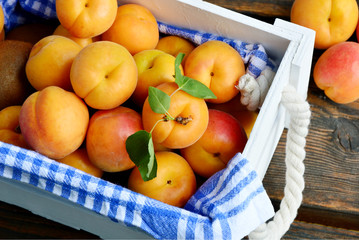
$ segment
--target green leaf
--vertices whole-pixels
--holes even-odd
[[[160,114],[166,114],[170,106],[170,96],[168,95],[164,92],[154,87],[150,86],[148,92],[149,90],[148,99],[149,103],[152,110],[153,111]]]
[[[157,163],[154,151],[154,148],[151,134],[144,130],[140,130],[128,137],[126,141],[126,149],[131,159],[139,169],[142,179],[146,181],[150,180],[156,177],[157,171]]]
[[[182,74],[179,67],[184,57],[184,53],[179,53],[176,58],[175,63],[175,81],[179,88],[184,91],[193,96],[196,97],[204,99],[214,99],[218,98],[215,95],[208,87],[197,80],[191,78],[183,75]]]
[[[203,99],[215,99],[217,98],[215,94],[205,85],[197,80],[191,78],[184,75],[183,80],[181,85],[178,85],[180,89],[195,97]]]
[[[179,68],[182,62],[185,55],[184,53],[178,53],[177,57],[176,55],[175,64],[175,79],[177,84],[182,82],[183,80],[183,76],[181,71],[180,68]]]

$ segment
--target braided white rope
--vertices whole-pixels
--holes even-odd
[[[305,147],[307,134],[311,116],[310,107],[307,101],[303,100],[292,86],[288,86],[283,90],[281,102],[288,111],[291,118],[287,134],[286,151],[285,161],[286,165],[286,185],[284,189],[284,196],[280,204],[280,208],[276,213],[272,221],[265,223],[260,226],[249,235],[249,239],[280,239],[287,231],[297,215],[297,211],[301,204],[302,200],[302,192],[304,189],[304,176],[303,178],[305,167],[303,161],[305,157]]]
[[[263,103],[274,77],[274,72],[267,66],[262,72],[258,78],[256,79],[248,73],[245,74],[240,78],[236,87],[241,93],[241,103],[246,106],[248,110],[253,111],[257,110]]]

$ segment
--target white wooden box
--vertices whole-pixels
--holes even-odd
[[[315,33],[310,30],[277,18],[273,25],[209,3],[197,0],[154,0],[150,1],[142,0],[124,0],[119,3],[136,3],[147,7],[155,16],[157,20],[165,23],[192,29],[199,30],[250,43],[262,43],[269,56],[279,66],[243,153],[244,157],[250,161],[259,175],[263,178],[265,174],[282,133],[288,119],[288,114],[280,103],[282,90],[288,84],[293,85],[299,94],[306,98],[311,67]],[[123,224],[114,222],[107,218],[43,190],[30,185],[0,177],[0,200],[28,209],[34,213],[77,229],[82,229],[104,238],[142,238],[152,238],[140,230],[129,229]]]

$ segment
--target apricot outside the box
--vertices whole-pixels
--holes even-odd
[[[197,186],[195,174],[185,159],[178,154],[171,152],[164,151],[155,153],[158,165],[157,172],[157,177],[148,181],[143,181],[140,173],[137,167],[134,168],[131,173],[128,182],[128,187],[132,190],[168,204],[179,207],[183,207],[192,195],[195,193]]]
[[[342,0],[338,1],[334,0],[295,0],[292,5],[290,16],[291,23],[292,22],[316,31],[315,38],[315,43],[314,47],[318,49],[326,49],[335,44],[346,41],[351,37],[355,30],[358,22],[358,5],[356,0]]]
[[[19,123],[23,136],[32,149],[52,159],[59,159],[64,157],[78,149],[83,142],[85,138],[89,120],[89,112],[86,105],[75,93],[67,91],[57,86],[50,86],[34,93],[27,98],[21,108],[19,119]]]
[[[56,11],[58,19],[63,27],[69,31],[73,36],[80,38],[91,38],[97,36],[101,34],[110,28],[114,21],[116,17],[117,4],[117,0],[56,0]]]
[[[208,108],[204,100],[199,98],[194,97],[181,90],[171,96],[171,103],[168,112],[173,118],[179,117],[183,119],[187,119],[189,123],[185,124],[171,120],[169,121],[162,121],[158,123],[158,121],[163,119],[164,114],[159,114],[152,111],[147,98],[143,106],[142,113],[142,118],[144,129],[149,132],[155,126],[152,133],[153,141],[159,143],[165,147],[172,149],[184,148],[194,143],[202,136],[206,129],[208,124]],[[162,83],[157,88],[169,95],[171,95],[178,87],[176,83]]]
[[[338,43],[327,49],[319,58],[314,67],[313,73],[313,77],[316,84],[320,89],[324,90],[325,94],[333,101],[340,104],[346,104],[359,99],[359,43],[346,41],[346,42]]]
[[[91,117],[86,138],[86,147],[90,161],[97,167],[107,172],[115,172],[124,171],[132,168],[136,165],[130,159],[126,149],[126,141],[128,137],[138,131],[143,130],[141,115],[135,111],[129,108],[121,106],[116,108],[108,110],[99,110]]]
[[[237,95],[239,91],[235,86],[241,76],[245,74],[245,67],[242,59],[239,53],[235,49],[225,42],[213,40],[204,43],[196,47],[187,57],[184,67],[185,76],[195,79],[209,87],[216,96],[216,99],[209,99],[205,101],[215,103],[221,103],[229,101]]]
[[[70,79],[70,70],[74,59],[82,48],[75,42],[69,38],[57,35],[51,35],[42,39],[34,45],[30,53],[30,55],[25,68],[27,77],[32,86],[37,90],[41,90],[49,86],[57,86],[69,91],[72,90]]]
[[[116,43],[108,41],[100,41],[90,44],[81,50],[75,58],[71,67],[70,78],[73,89],[77,95],[84,99],[84,100],[91,108],[104,110],[117,107],[130,98],[136,87],[138,74],[136,64],[132,56],[126,48]]]

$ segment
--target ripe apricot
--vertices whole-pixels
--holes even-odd
[[[101,34],[107,30],[113,23],[116,17],[117,0],[56,0],[56,10],[57,16],[60,22],[73,36],[81,38],[90,38]]]
[[[137,69],[136,64],[132,56],[127,49],[117,43],[106,41],[99,41],[90,44],[84,48],[82,50],[76,57],[73,62],[71,69],[70,77],[72,86],[76,94],[85,100],[88,105],[93,108],[102,110],[114,108],[120,105],[130,98],[137,85]]]
[[[235,86],[242,75],[245,74],[245,68],[244,63],[239,53],[232,47],[228,44],[221,41],[213,40],[204,43],[196,47],[189,55],[186,60],[184,67],[185,75],[201,82],[211,89],[217,98],[215,99],[208,99],[207,102],[219,103],[223,103],[228,101],[235,97],[239,92]]]
[[[154,49],[159,41],[159,31],[156,19],[152,13],[146,8],[140,5],[136,4],[126,4],[118,7],[117,12],[116,18],[113,24],[106,32],[102,34],[102,40],[106,40],[115,42],[120,44],[127,48],[132,55],[144,50],[149,49]]]
[[[137,167],[134,168],[131,173],[128,182],[129,189],[168,204],[179,207],[183,207],[196,190],[196,178],[190,166],[185,159],[176,153],[163,151],[155,153],[158,165],[157,170],[157,176],[151,180],[145,182],[141,177],[140,173]]]
[[[206,129],[208,124],[208,108],[204,100],[192,96],[181,90],[174,93],[171,97],[171,102],[168,112],[170,116],[177,120],[163,121],[156,123],[160,120],[163,120],[164,114],[159,114],[152,111],[147,98],[143,106],[142,117],[144,129],[149,132],[155,126],[152,133],[153,141],[159,143],[165,147],[176,149],[187,147],[195,142],[202,136]],[[169,95],[170,95],[178,88],[176,83],[163,83],[156,87]]]
[[[175,80],[174,76],[175,72],[174,66],[175,62],[175,57],[169,54],[159,50],[152,49],[150,50],[145,50],[138,53],[133,56],[137,66],[138,72],[138,83],[134,92],[132,98],[137,105],[142,106],[144,102],[148,95],[148,88],[151,86],[155,87],[162,83],[167,82],[174,82]],[[183,74],[183,69],[180,64],[180,68]]]
[[[4,15],[2,7],[0,5],[0,32],[2,32],[4,28]]]
[[[128,137],[138,131],[143,130],[141,116],[138,112],[126,107],[121,106],[116,108],[108,110],[99,110],[91,117],[86,138],[86,146],[90,161],[96,166],[106,172],[115,172],[124,171],[132,168],[136,165],[131,160],[126,149],[126,141]]]
[[[27,78],[32,86],[37,90],[41,90],[49,86],[57,86],[69,91],[72,90],[70,79],[70,70],[75,56],[80,52],[81,48],[77,43],[70,39],[59,35],[51,35],[42,39],[34,45],[30,53],[25,69]]]
[[[92,38],[79,38],[74,36],[66,29],[60,24],[55,30],[53,33],[53,35],[58,35],[63,36],[69,38],[78,44],[82,47],[84,47],[88,45],[93,42]]]
[[[161,50],[174,56],[175,58],[180,53],[185,53],[182,63],[184,65],[187,58],[190,53],[195,47],[193,43],[186,39],[178,36],[172,35],[168,36],[166,36],[161,38],[158,43],[156,47],[156,49]]]
[[[84,141],[89,121],[89,112],[86,105],[75,93],[67,91],[57,86],[49,86],[40,91],[35,92],[26,99],[21,109],[19,119],[19,123],[21,131],[26,141],[32,149],[52,159],[59,159],[64,157],[78,149]]]
[[[92,163],[89,159],[86,149],[87,148],[78,148],[77,150],[63,158],[57,160],[58,162],[63,163],[78,169],[99,178],[103,176],[103,171],[92,164]]]
[[[1,141],[18,146],[24,148],[29,148],[21,133],[19,125],[19,118],[21,107],[22,106],[16,105],[12,105],[14,106],[9,106],[5,108],[0,111],[0,141]]]

